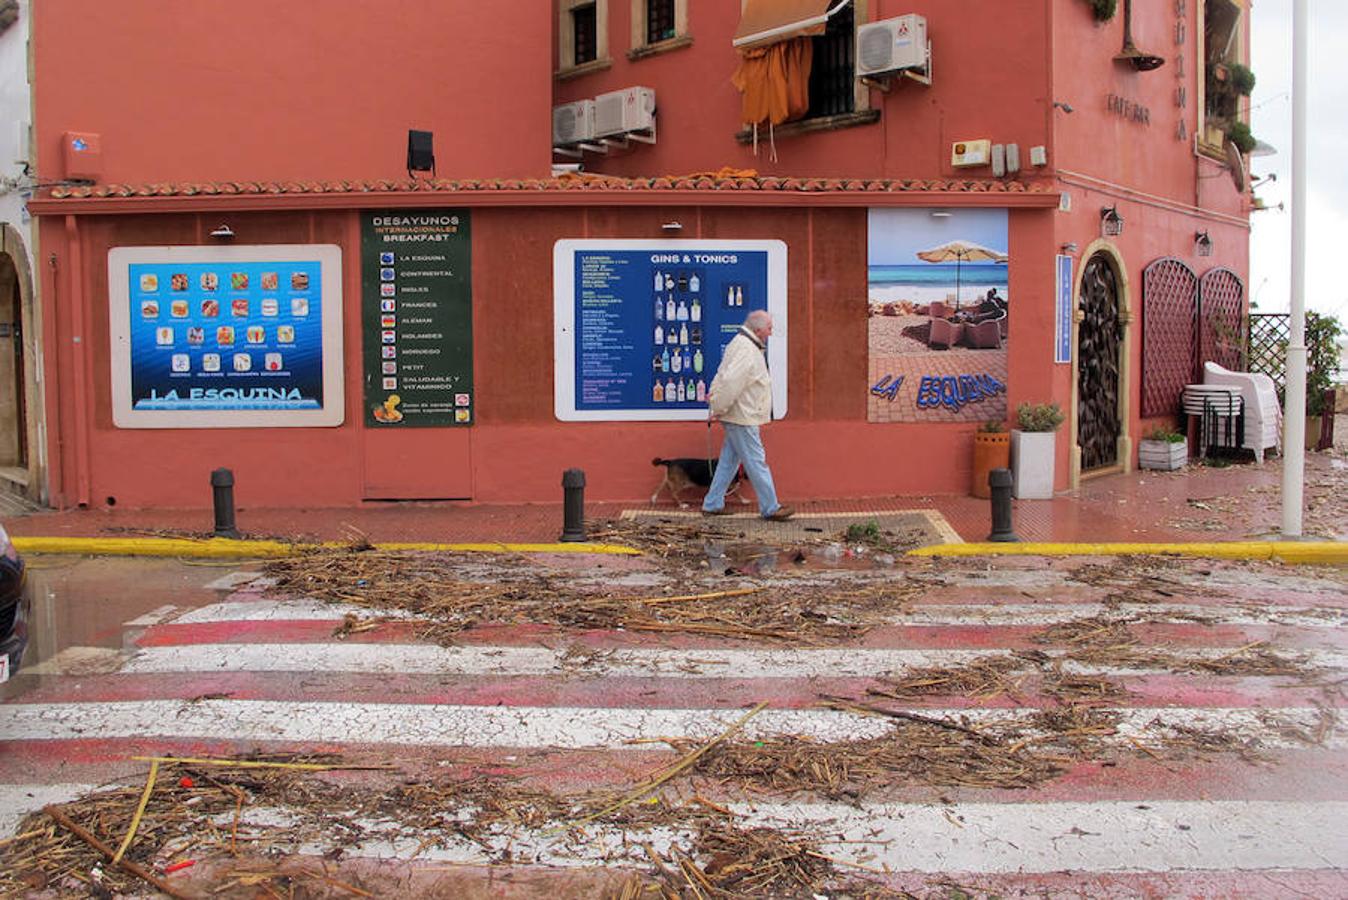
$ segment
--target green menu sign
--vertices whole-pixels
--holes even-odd
[[[362,304],[365,425],[380,428],[470,425],[474,420],[469,212],[465,210],[401,210],[362,214]]]

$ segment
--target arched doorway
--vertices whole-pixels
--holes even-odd
[[[1088,259],[1082,271],[1078,299],[1076,398],[1076,443],[1079,456],[1079,472],[1084,475],[1117,466],[1121,460],[1120,443],[1122,432],[1121,395],[1127,385],[1123,379],[1124,319],[1121,308],[1122,287],[1113,256],[1105,252],[1097,252]]]
[[[32,273],[23,234],[11,225],[0,225],[0,489],[26,496],[30,501],[45,502],[45,459],[38,439],[37,424],[41,411],[40,388],[37,379],[35,350],[38,331]]]

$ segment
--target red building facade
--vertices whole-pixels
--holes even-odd
[[[574,422],[559,407],[560,348],[557,241],[693,249],[725,242],[780,242],[783,248],[787,407],[764,436],[786,498],[966,491],[976,423],[1009,416],[1019,402],[1059,402],[1069,417],[1057,440],[1055,487],[1067,488],[1085,473],[1129,470],[1141,432],[1174,420],[1173,401],[1203,347],[1201,280],[1227,313],[1244,308],[1249,200],[1211,91],[1213,69],[1245,58],[1249,10],[1233,0],[1149,4],[1100,23],[1084,0],[808,3],[605,0],[477,7],[406,0],[379,5],[339,3],[326,14],[249,1],[183,4],[170,20],[142,2],[106,9],[42,3],[33,12],[36,148],[42,181],[64,181],[31,204],[38,216],[47,435],[52,505],[201,506],[209,470],[233,468],[241,504],[338,506],[393,499],[551,500],[562,468],[585,468],[592,498],[631,499],[650,494],[652,456],[704,456],[707,430],[688,418],[603,416]],[[333,424],[244,423],[228,408],[207,428],[168,416],[150,427],[127,427],[121,390],[157,323],[182,342],[205,307],[189,247],[223,262],[276,246],[339,248],[314,305],[338,313],[323,345],[323,371],[341,387]],[[400,273],[381,323],[377,222],[442,221],[465,260],[418,272],[460,310],[424,336],[443,364],[444,408],[413,400],[407,354],[380,359],[379,336],[416,304]],[[756,130],[745,126],[736,35],[750,51],[786,41],[810,42],[815,80],[805,116]],[[902,246],[928,248],[981,232],[997,257],[964,265],[1011,299],[987,348],[975,341],[973,279],[953,286],[964,342],[941,349],[935,334],[950,296]],[[654,129],[640,115],[628,133],[560,141],[550,128],[554,108],[638,86],[654,91]],[[860,78],[856,30],[911,14],[922,17],[931,49],[929,65]],[[190,315],[173,322],[170,290],[151,298],[114,250],[163,247],[164,273],[192,275]],[[434,134],[435,172],[407,172],[408,129]],[[956,385],[957,401],[921,406],[926,380],[943,375]],[[196,374],[203,347],[159,347]],[[916,279],[911,290],[882,283],[889,268]],[[273,323],[253,320],[280,359]],[[553,163],[581,164],[581,172],[553,176]]]

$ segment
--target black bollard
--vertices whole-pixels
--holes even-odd
[[[215,520],[214,535],[218,537],[238,539],[240,535],[235,523],[235,512],[233,492],[234,478],[232,471],[226,467],[213,470],[210,477],[213,493],[214,515]]]
[[[1010,469],[998,468],[990,471],[988,476],[991,498],[992,531],[987,540],[993,542],[1020,542],[1013,530],[1012,513],[1012,494],[1013,478]]]
[[[582,469],[568,469],[563,473],[562,484],[564,491],[564,527],[559,541],[566,542],[582,542],[586,540],[584,525],[584,499],[585,475]]]

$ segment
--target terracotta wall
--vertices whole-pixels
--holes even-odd
[[[789,244],[789,416],[765,429],[765,439],[784,497],[869,496],[963,491],[967,488],[972,425],[874,425],[866,423],[866,211],[862,209],[494,209],[473,210],[473,285],[477,424],[470,429],[473,498],[482,501],[555,500],[561,471],[574,465],[587,469],[591,498],[635,500],[648,495],[656,483],[649,460],[654,456],[702,456],[708,452],[708,430],[700,423],[558,423],[553,416],[552,244],[562,237],[656,237],[661,222],[678,216],[688,238],[779,238]],[[46,333],[52,399],[48,414],[54,459],[53,494],[58,504],[178,507],[209,505],[209,470],[224,465],[235,470],[240,505],[313,506],[356,504],[361,501],[363,461],[357,214],[344,212],[230,215],[240,243],[325,242],[344,248],[346,424],[334,429],[119,430],[111,425],[106,253],[112,246],[203,243],[218,216],[164,215],[44,219],[43,244],[58,256],[56,270],[44,269],[46,303],[57,325]],[[1058,372],[1045,376],[1041,353],[1051,343],[1051,303],[1026,304],[1013,323],[1010,402],[1060,389]],[[1053,226],[1049,212],[1012,212],[1011,253],[1016,260],[1042,256]],[[1016,263],[1011,269],[1011,295],[1025,298],[1052,297],[1052,267]],[[431,471],[444,460],[424,428],[404,455],[404,465]]]
[[[408,128],[434,131],[438,173],[442,177],[543,177],[551,161],[547,138],[551,87],[548,48],[553,26],[541,3],[446,3],[435,0],[325,0],[321,3],[259,0],[180,0],[171,4],[132,0],[116,3],[33,3],[33,60],[36,71],[37,154],[43,181],[63,176],[60,137],[66,131],[96,132],[102,137],[104,183],[404,179]]]

